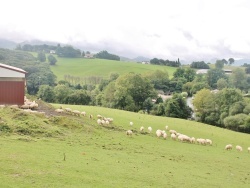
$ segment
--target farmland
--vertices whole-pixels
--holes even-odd
[[[86,106],[63,105],[63,109],[67,107],[87,112],[95,117],[92,121],[88,116],[78,117],[65,114],[47,117],[32,114],[28,116],[17,110],[5,109],[0,109],[1,120],[14,131],[5,133],[2,128],[0,140],[1,145],[0,166],[0,179],[2,187],[124,187],[240,187],[248,187],[250,182],[250,174],[247,165],[250,161],[250,153],[245,149],[250,146],[249,140],[249,134],[240,133],[196,122],[172,118],[154,116],[106,108]],[[210,138],[213,142],[213,146],[203,146],[196,144],[183,143],[169,139],[156,138],[155,133],[156,129],[164,129],[166,124],[169,128],[190,136],[205,138]],[[96,114],[114,118],[112,125],[105,126],[96,125]],[[138,133],[141,126],[154,128],[152,133]],[[234,145],[233,151],[224,151],[225,145],[230,143]],[[16,132],[18,126],[26,127],[31,132]],[[134,133],[132,137],[126,136],[125,131],[131,128]],[[234,147],[238,144],[243,147],[243,152],[237,152]],[[134,123],[133,128],[129,124],[130,120]],[[25,123],[19,120],[25,116]],[[57,108],[60,104],[52,104]]]

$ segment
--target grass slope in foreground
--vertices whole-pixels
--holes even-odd
[[[64,79],[64,75],[78,76],[80,77],[93,76],[97,76],[108,77],[110,73],[118,73],[121,75],[125,73],[131,72],[140,73],[142,74],[147,72],[151,72],[155,70],[162,70],[167,71],[170,77],[174,74],[172,73],[177,69],[174,67],[154,65],[146,65],[137,63],[129,62],[116,61],[112,60],[99,59],[95,59],[73,58],[57,58],[58,61],[55,66],[51,66],[51,69],[56,76],[58,81]]]
[[[238,187],[249,187],[250,179],[249,165],[250,161],[250,154],[245,149],[250,146],[250,135],[231,131],[191,121],[162,117],[157,117],[118,110],[98,107],[84,106],[62,105],[73,109],[77,109],[94,115],[94,121],[87,117],[75,117],[67,115],[60,117],[52,117],[48,118],[32,114],[24,117],[23,113],[8,109],[0,110],[1,121],[7,122],[14,131],[18,125],[24,127],[28,125],[37,134],[33,136],[10,133],[8,135],[2,132],[0,139],[1,150],[0,159],[0,181],[2,187]],[[195,144],[182,143],[169,139],[165,140],[156,138],[155,133],[156,129],[164,129],[165,125],[169,125],[169,128],[194,137],[209,138],[213,140],[213,146],[203,146]],[[113,124],[105,127],[96,124],[96,114],[114,118]],[[241,154],[235,150],[225,152],[224,147],[229,143],[241,145],[244,149]],[[142,134],[138,132],[140,126],[154,128],[152,134]],[[128,137],[124,132],[128,129],[133,129],[134,133],[132,137]],[[35,131],[35,125],[42,132],[39,137],[39,131]],[[133,128],[129,124],[130,120],[134,122]],[[54,104],[55,108],[60,105]],[[46,135],[47,130],[51,133]]]

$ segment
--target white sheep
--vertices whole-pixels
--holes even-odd
[[[102,119],[103,117],[102,116],[98,114],[97,117],[98,118]]]
[[[248,147],[248,154],[250,151],[250,147]]]
[[[191,138],[191,143],[195,143],[196,141],[194,137]]]
[[[173,133],[171,133],[171,138],[174,140],[176,140],[176,135]]]
[[[151,133],[152,131],[152,127],[148,127],[148,132]]]
[[[140,132],[144,132],[144,127],[142,125],[140,128]]]
[[[166,124],[165,129],[168,130],[168,126]]]
[[[244,150],[243,149],[241,146],[237,145],[236,148],[236,150],[240,152]]]
[[[109,125],[110,122],[107,120],[105,122],[106,125]]]
[[[205,139],[207,145],[212,145],[212,141],[209,139]]]
[[[161,130],[157,130],[156,133],[156,135],[158,138],[162,135],[162,131]]]
[[[163,138],[166,139],[167,139],[167,133],[165,131],[163,134]]]
[[[130,122],[130,126],[133,126],[133,122]]]
[[[64,112],[63,109],[56,109],[55,111],[59,113],[63,113]]]
[[[65,108],[65,111],[69,113],[71,113],[73,111],[69,108]]]
[[[225,146],[225,150],[232,150],[232,144],[229,144]]]
[[[101,119],[97,119],[97,122],[100,126],[102,124],[102,120]]]
[[[132,136],[133,133],[132,130],[127,130],[126,133],[128,136]]]
[[[80,116],[81,112],[77,110],[73,110],[72,113],[77,116]]]
[[[198,144],[206,145],[206,140],[202,138],[199,138],[196,140]]]
[[[172,134],[176,134],[178,133],[174,130],[169,130],[169,133]]]
[[[82,114],[80,115],[86,116],[86,112],[84,111],[80,113]]]

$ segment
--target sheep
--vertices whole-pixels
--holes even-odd
[[[152,127],[148,127],[148,132],[151,133],[152,131]]]
[[[5,108],[5,105],[0,105],[0,108]]]
[[[169,133],[171,134],[174,133],[172,134],[176,134],[178,133],[174,130],[169,130]]]
[[[81,112],[77,110],[73,110],[72,113],[77,116],[80,116]]]
[[[80,113],[82,114],[80,115],[86,116],[86,112],[84,111]]]
[[[38,107],[38,103],[37,105],[36,101],[33,101],[30,105],[30,109],[37,109]]]
[[[157,130],[156,133],[156,135],[158,138],[162,135],[162,131],[161,130]]]
[[[225,150],[232,150],[232,144],[229,144],[225,146]]]
[[[171,138],[174,140],[176,140],[176,136],[173,132],[171,135]]]
[[[167,139],[167,133],[165,133],[167,132],[163,133],[163,138],[166,139]]]
[[[142,125],[140,128],[140,132],[144,132],[144,127]]]
[[[105,122],[106,125],[109,125],[109,121],[107,119]]]
[[[126,135],[131,136],[132,136],[133,133],[132,130],[127,130],[126,133]]]
[[[130,126],[133,126],[133,122],[130,122]]]
[[[212,145],[212,141],[209,139],[205,139],[207,145]]]
[[[90,114],[89,117],[91,119],[93,119],[93,115]]]
[[[20,108],[23,109],[29,109],[30,107],[30,105],[24,104],[25,105],[21,105]]]
[[[73,111],[69,108],[65,108],[65,111],[69,113],[71,113]]]
[[[202,138],[197,138],[197,140],[196,140],[198,144],[206,145],[206,140]]]
[[[195,143],[195,141],[196,141],[194,137],[191,138],[191,143]]]
[[[63,109],[56,109],[55,111],[59,113],[63,113],[64,112]]]
[[[109,123],[113,122],[113,118],[108,118],[106,119],[110,122]]]
[[[168,130],[168,126],[166,124],[165,129]]]
[[[97,119],[97,122],[100,126],[102,123],[101,119]]]
[[[248,154],[250,151],[250,147],[248,147]]]
[[[236,150],[240,152],[244,150],[243,149],[241,146],[237,145],[236,148]]]
[[[97,117],[98,118],[102,119],[103,117],[102,116],[98,114]]]

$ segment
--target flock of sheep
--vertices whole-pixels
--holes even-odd
[[[210,145],[211,147],[212,143],[213,143],[211,139],[197,138],[196,140],[194,137],[190,137],[184,134],[180,133],[174,130],[169,130],[170,136],[172,140],[178,140],[181,142],[196,143],[202,145]],[[168,126],[165,126],[165,129],[167,130],[162,130],[158,129],[156,132],[156,137],[158,138],[162,137],[165,139],[167,139],[168,136],[166,131],[168,131]],[[233,147],[232,144],[229,144],[225,146],[225,150],[232,150]],[[244,150],[243,149],[241,146],[237,145],[236,148],[236,150],[240,152]],[[127,130],[126,133],[128,136],[132,136],[133,132],[132,130]],[[145,128],[142,125],[139,130],[142,134],[143,133]],[[151,133],[152,131],[152,127],[148,127],[148,133]],[[247,149],[250,154],[250,147],[247,148]],[[130,126],[134,125],[133,124],[133,122],[130,122]]]

